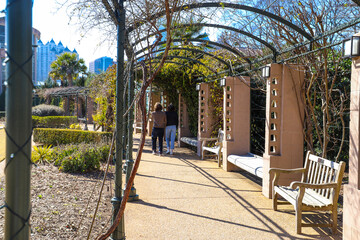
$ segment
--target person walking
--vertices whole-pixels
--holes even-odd
[[[151,113],[153,123],[152,136],[152,153],[156,155],[156,143],[158,138],[159,140],[159,153],[161,156],[163,152],[163,148],[164,128],[165,130],[167,120],[166,119],[166,115],[162,110],[162,105],[158,102],[156,102],[154,107],[156,111]]]
[[[168,107],[168,111],[166,111],[166,118],[167,120],[165,132],[165,136],[167,148],[167,154],[173,155],[174,148],[174,144],[176,133],[176,132],[178,125],[178,115],[173,104],[170,104]]]

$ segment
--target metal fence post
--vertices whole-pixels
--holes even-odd
[[[116,152],[115,182],[115,195],[112,199],[113,207],[113,221],[114,221],[119,210],[122,197],[122,170],[123,150],[124,146],[123,137],[124,117],[123,119],[124,107],[123,99],[124,91],[124,54],[125,32],[125,11],[123,3],[124,0],[119,0],[119,7],[121,8],[116,10],[116,15],[118,19],[119,24],[117,26],[117,70],[116,93],[116,131],[117,131],[115,148]],[[125,239],[125,232],[124,217],[122,217],[121,222],[113,233],[112,235],[112,239],[117,240],[121,240]]]
[[[32,0],[7,0],[6,15],[6,32],[7,54],[8,59],[6,67],[6,79],[7,83],[6,94],[6,156],[5,179],[6,183],[5,202],[5,240],[13,239],[30,239],[30,228],[29,221],[31,212],[30,197],[31,157],[31,146],[32,124],[31,118],[32,96]]]

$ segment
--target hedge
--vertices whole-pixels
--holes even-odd
[[[48,116],[42,117],[36,116],[32,116],[32,121],[34,129],[35,128],[69,128],[71,124],[77,123],[77,117],[75,116]]]
[[[112,133],[108,132],[103,132],[87,131],[68,129],[44,128],[35,128],[33,134],[33,141],[39,143],[50,145],[70,144],[83,143],[81,142],[90,143],[97,143],[102,141],[106,142],[110,142],[112,137]]]

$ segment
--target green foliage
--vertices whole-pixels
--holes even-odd
[[[71,124],[69,128],[72,129],[81,130],[81,128],[79,124],[78,124],[72,123],[74,124]]]
[[[52,156],[52,151],[51,146],[53,145],[47,145],[49,146],[44,145],[46,146],[38,146],[40,147],[34,146],[33,148],[35,149],[32,151],[31,158],[32,162],[37,163],[43,164],[52,162],[53,161]]]
[[[36,116],[32,116],[32,121],[34,129],[35,128],[68,128],[72,125],[77,122],[77,117],[73,116],[48,116],[42,117]]]
[[[106,162],[109,154],[110,148],[105,142],[101,142],[98,144],[83,144],[85,143],[74,145],[63,145],[56,147],[52,153],[52,158],[55,159],[55,165],[59,167],[59,170],[66,172],[81,172],[81,173],[90,171],[99,170],[100,166],[100,162]]]
[[[77,80],[80,74],[85,75],[87,74],[87,68],[83,59],[77,59],[77,55],[74,53],[70,53],[66,52],[61,55],[57,57],[57,59],[53,62],[52,62],[50,66],[51,68],[50,74],[51,78],[55,81],[60,79],[61,81],[61,86],[65,86],[66,84],[70,86],[73,86],[73,81]]]
[[[97,106],[97,110],[95,115],[93,115],[93,120],[97,126],[101,126],[105,128],[105,131],[111,131],[115,126],[115,122],[114,124],[116,106],[115,105],[116,78],[116,64],[107,69],[107,71],[99,74],[94,77],[90,84],[90,96],[94,99]]]
[[[46,144],[50,144],[55,145],[65,144],[82,143],[82,142],[89,143],[97,143],[103,141],[107,142],[111,140],[112,133],[108,132],[100,132],[88,131],[76,130],[66,129],[44,128],[35,128],[33,134],[33,138],[34,142]]]
[[[56,106],[50,105],[42,104],[37,106],[36,106],[32,108],[32,115],[35,116],[63,116],[64,114],[64,110],[61,108]]]

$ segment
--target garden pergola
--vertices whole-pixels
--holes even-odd
[[[6,190],[5,217],[6,221],[5,228],[5,239],[30,239],[29,219],[31,212],[30,196],[31,144],[32,127],[31,122],[31,107],[32,87],[31,70],[32,48],[32,0],[8,0],[6,9],[7,35],[7,55],[9,59],[7,63],[7,103],[6,107],[7,111],[6,130],[7,137],[6,152]],[[114,219],[122,203],[122,158],[124,146],[123,138],[124,132],[124,113],[125,105],[123,97],[125,88],[124,61],[124,48],[131,46],[125,36],[144,24],[144,22],[139,22],[126,28],[125,23],[125,16],[124,1],[120,0],[106,7],[118,30],[117,41],[117,65],[116,132],[116,166],[115,195],[112,201],[114,205]],[[256,13],[274,20],[295,31],[307,39],[302,43],[278,51],[265,41],[258,38],[252,37],[250,33],[243,33],[268,47],[273,53],[242,65],[233,72],[229,70],[222,72],[216,72],[215,77],[224,74],[243,76],[256,71],[261,67],[254,68],[244,71],[239,69],[256,63],[262,65],[265,60],[270,59],[274,63],[282,63],[326,48],[316,49],[312,50],[310,46],[308,53],[279,59],[279,55],[286,53],[297,48],[307,46],[325,37],[360,23],[360,17],[331,31],[322,33],[317,36],[313,37],[301,28],[278,16],[264,10],[239,4],[215,2],[184,5],[173,10],[173,12],[187,11],[202,8],[226,8],[237,9]],[[359,153],[358,148],[360,142],[357,138],[359,134],[359,124],[349,127],[352,132],[350,144],[350,183],[345,194],[346,214],[353,214],[349,218],[360,215],[360,206],[351,203],[346,193],[350,194],[354,199],[360,199],[359,187],[360,183]],[[113,239],[125,239],[123,218],[113,235]],[[345,222],[346,227],[343,236],[350,236],[348,231],[356,231],[351,222]],[[129,89],[133,90],[133,63],[131,63],[129,78]],[[357,108],[352,108],[351,119],[359,119],[359,113]],[[148,21],[158,19],[164,16],[166,12],[159,12],[151,17]],[[354,58],[353,77],[357,77],[358,71],[356,65],[358,58]],[[226,47],[210,41],[205,42],[232,51]],[[129,141],[131,141],[132,125],[130,120],[129,127]],[[130,91],[128,101],[132,102],[134,94]],[[331,45],[339,45],[341,41]],[[360,1],[353,1],[359,5]],[[73,92],[66,92],[62,94],[69,94]],[[218,26],[211,27],[224,28]],[[355,102],[355,106],[359,105]],[[131,181],[128,185],[132,185]]]

